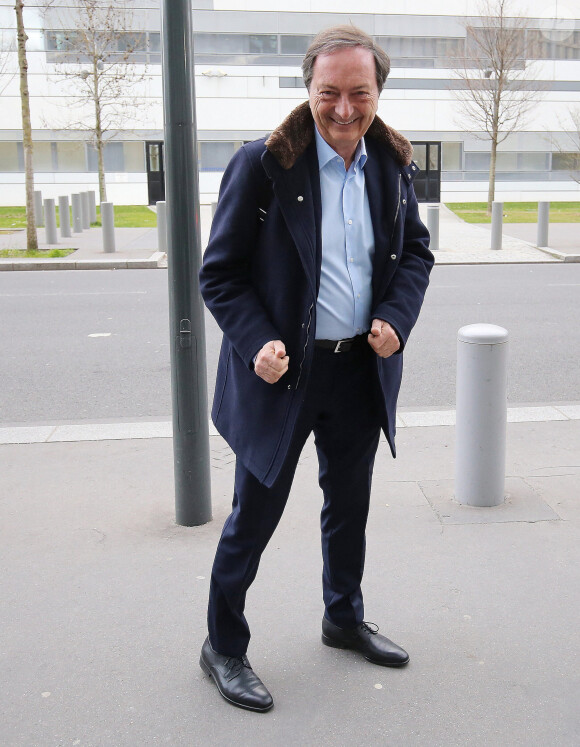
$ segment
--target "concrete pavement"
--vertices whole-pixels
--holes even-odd
[[[67,745],[380,745],[577,746],[580,734],[580,644],[577,633],[580,596],[580,405],[551,403],[542,408],[511,408],[508,429],[506,503],[490,510],[461,506],[453,500],[454,429],[452,412],[400,412],[397,461],[382,442],[375,469],[364,588],[367,618],[411,652],[411,665],[401,671],[375,667],[351,653],[326,648],[320,643],[321,596],[318,516],[321,504],[313,442],[307,442],[287,510],[267,551],[247,604],[253,636],[248,657],[275,697],[274,711],[264,715],[241,711],[226,704],[198,666],[199,649],[205,635],[205,612],[212,556],[232,497],[233,455],[220,436],[211,435],[213,522],[193,529],[174,524],[172,450],[169,423],[44,424],[45,430],[0,428],[1,591],[0,742],[8,747]]]
[[[539,263],[566,261],[580,261],[580,224],[551,224],[550,237],[554,240],[550,247],[541,249],[534,246],[535,224],[521,224],[525,229],[512,225],[504,227],[502,250],[491,251],[491,227],[465,223],[442,204],[440,208],[440,249],[434,253],[438,264]],[[131,228],[115,228],[116,253],[104,253],[102,245],[102,229],[92,228],[69,239],[59,238],[59,244],[49,248],[76,247],[76,251],[67,257],[60,259],[14,259],[0,258],[0,270],[79,269],[130,269],[166,267],[166,256],[158,250],[157,229]],[[26,232],[22,230],[9,234],[0,232],[0,248],[26,248]],[[203,248],[207,243],[211,221],[211,207],[204,204],[201,208],[201,235]],[[48,248],[45,243],[44,228],[39,228],[38,233],[40,248]],[[421,203],[420,212],[423,220],[427,224],[427,205]]]

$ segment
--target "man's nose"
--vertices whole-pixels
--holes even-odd
[[[345,96],[341,96],[335,108],[336,113],[339,118],[344,122],[349,121],[353,113],[353,107],[348,96],[344,95]]]

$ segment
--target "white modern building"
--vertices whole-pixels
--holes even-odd
[[[267,134],[306,96],[299,63],[312,35],[331,24],[352,22],[374,36],[391,57],[392,71],[380,101],[379,116],[412,140],[423,175],[417,183],[418,196],[425,201],[465,201],[486,199],[491,143],[460,121],[456,92],[459,86],[451,56],[461,55],[466,45],[466,23],[477,16],[477,0],[415,0],[409,11],[402,13],[403,4],[392,0],[296,0],[291,4],[277,0],[193,0],[193,13],[201,201],[214,201],[226,162],[241,143]],[[534,70],[528,85],[538,98],[523,127],[499,145],[496,198],[507,200],[580,200],[580,188],[571,171],[580,179],[580,154],[570,114],[580,107],[580,0],[549,0],[545,3],[513,0],[513,8],[537,15],[527,18],[525,35],[533,52],[520,64]],[[97,187],[96,154],[81,126],[72,124],[70,81],[62,80],[62,71],[75,54],[75,36],[66,26],[66,0],[60,0],[44,13],[41,0],[33,0],[25,8],[36,187],[48,198]],[[128,113],[120,130],[107,145],[105,155],[108,198],[118,204],[146,204],[163,198],[163,120],[159,0],[133,0],[133,22],[125,32],[136,45],[130,61],[144,77],[130,97],[137,96],[141,105]],[[19,84],[15,46],[15,16],[13,0],[0,0],[0,47],[4,50],[0,67],[0,205],[24,204],[24,172]]]

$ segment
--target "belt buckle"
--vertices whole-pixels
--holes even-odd
[[[341,351],[341,346],[344,341],[345,343],[345,340],[338,340],[335,348],[333,352],[335,353],[339,353],[343,351]]]

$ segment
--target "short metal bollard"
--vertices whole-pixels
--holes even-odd
[[[102,229],[103,251],[106,253],[111,253],[115,252],[114,214],[114,206],[112,202],[103,202],[101,205],[101,217]]]
[[[158,238],[158,249],[160,252],[167,253],[167,232],[166,209],[166,201],[160,201],[156,203]]]
[[[548,247],[549,216],[549,210],[550,202],[538,202],[538,214],[537,237],[537,247]]]
[[[42,193],[38,190],[34,190],[34,201],[35,223],[36,227],[40,227],[44,226],[43,212],[43,208]]]
[[[489,507],[503,504],[505,483],[505,454],[507,411],[507,372],[508,332],[503,327],[487,324],[473,324],[461,328],[458,332],[457,358],[456,424],[455,479],[455,498],[460,503],[472,506]]]
[[[82,221],[83,225],[83,229],[90,230],[90,208],[88,192],[84,191],[80,193],[81,199]]]
[[[82,203],[80,194],[76,193],[71,196],[72,205],[72,209],[73,231],[76,233],[80,233],[83,231],[82,210]]]
[[[430,243],[429,248],[433,251],[439,250],[439,205],[427,205],[427,226],[430,236]]]
[[[67,196],[59,196],[58,200],[59,204],[59,213],[60,231],[61,237],[66,238],[71,237],[72,233],[71,228],[70,217],[69,200]]]
[[[90,190],[87,194],[88,194],[89,204],[89,215],[91,223],[97,223],[96,198],[96,194],[94,190]]]
[[[57,244],[58,240],[56,214],[55,200],[51,198],[44,199],[45,229],[45,239],[47,244]]]
[[[502,250],[502,235],[503,213],[503,203],[494,201],[492,204],[492,213],[491,242],[491,250]]]

